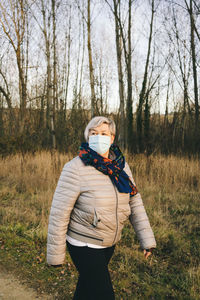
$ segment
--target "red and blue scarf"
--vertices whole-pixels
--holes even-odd
[[[113,183],[117,188],[119,192],[124,193],[130,193],[130,196],[135,196],[138,192],[138,191],[136,187],[133,183],[130,178],[123,169],[124,169],[125,165],[125,159],[122,153],[117,145],[113,144],[110,147],[110,151],[113,151],[116,157],[114,160],[107,158],[105,158],[90,148],[88,143],[82,143],[80,147],[79,156],[84,163],[85,165],[89,165],[93,166],[98,170],[106,175],[108,175]]]

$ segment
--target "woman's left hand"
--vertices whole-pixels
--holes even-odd
[[[147,250],[144,249],[143,252],[146,259],[148,259],[148,258],[152,253],[153,248],[151,248]]]

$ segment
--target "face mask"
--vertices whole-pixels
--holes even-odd
[[[93,150],[101,155],[107,152],[109,149],[111,145],[111,138],[110,136],[98,135],[92,135],[90,136],[89,137],[89,147]]]

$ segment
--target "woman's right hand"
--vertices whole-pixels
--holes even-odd
[[[148,259],[148,257],[152,254],[153,248],[149,248],[151,249],[144,249],[143,252],[146,259]]]

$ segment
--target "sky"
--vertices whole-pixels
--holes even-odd
[[[102,63],[103,90],[105,95],[106,86],[108,86],[108,102],[110,111],[116,111],[119,107],[119,98],[115,36],[114,18],[110,9],[103,1],[94,0],[92,7],[92,21],[91,32],[93,59],[95,74],[99,75],[99,67]],[[133,89],[133,111],[136,111],[137,103],[142,82],[144,71],[148,43],[149,27],[151,15],[151,10],[148,0],[138,0],[134,2],[132,16],[132,44],[133,48],[132,59]],[[155,14],[154,31],[154,42],[152,46],[152,52],[156,49],[155,68],[154,77],[161,73],[160,85],[153,90],[151,99],[152,103],[152,112],[156,111],[165,112],[166,94],[167,79],[169,71],[166,65],[163,69],[164,63],[164,58],[167,54],[169,50],[169,41],[166,41],[166,30],[163,24],[163,17],[168,18],[165,7],[164,0],[155,2],[160,4]],[[31,99],[36,95],[36,85],[38,90],[43,90],[42,86],[46,75],[46,66],[44,38],[38,24],[42,24],[42,18],[35,7],[32,11],[37,20],[37,23],[32,16],[29,28],[30,39],[29,41],[30,49],[29,53],[30,59],[28,74],[28,91]],[[69,5],[70,1],[61,1],[61,5],[58,10],[57,27],[57,51],[59,59],[59,73],[62,74],[63,67],[66,63],[65,49],[66,35],[69,29],[68,23],[69,17]],[[3,63],[3,70],[6,74],[8,81],[12,87],[13,98],[17,99],[17,91],[18,87],[16,62],[11,45],[4,38],[3,32],[0,32],[1,52],[1,56]],[[72,8],[72,15],[71,46],[71,63],[68,107],[71,107],[73,99],[74,84],[76,75],[78,54],[79,30],[79,26],[78,9]],[[90,98],[89,74],[87,50],[87,44],[85,44],[84,64],[83,73],[83,93],[86,98]],[[174,90],[170,92],[169,112],[174,109],[174,101],[171,99],[180,100],[181,96],[179,84],[174,83]],[[187,35],[188,26],[184,16],[180,14],[179,22],[181,27],[184,21],[184,29],[183,33]],[[85,32],[85,40],[87,43],[87,35]],[[80,80],[80,65],[78,75]],[[81,51],[80,61],[82,58],[82,53]],[[175,50],[172,45],[172,52]],[[158,100],[158,90],[160,95]],[[59,78],[59,84],[61,79]]]

